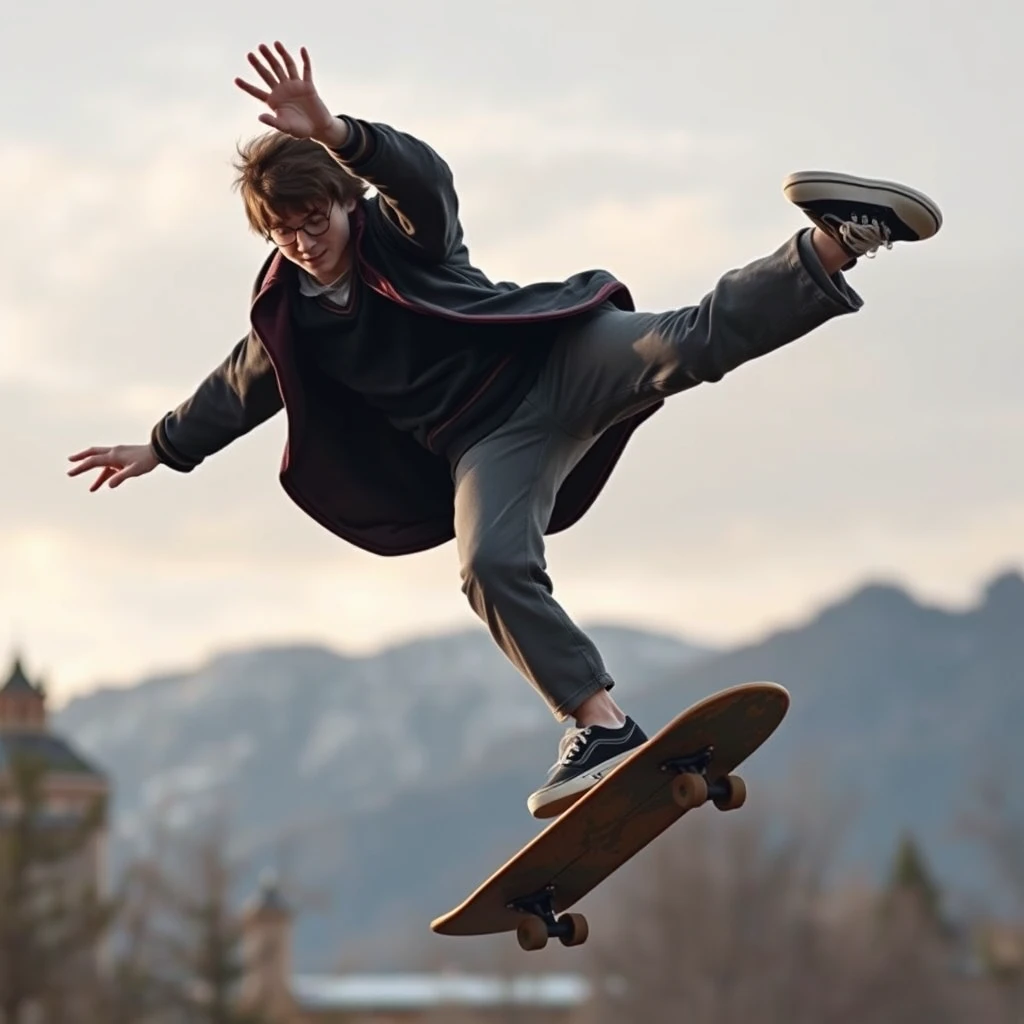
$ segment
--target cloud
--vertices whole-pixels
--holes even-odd
[[[853,512],[838,524],[819,523],[809,531],[802,522],[787,527],[760,521],[756,512],[729,518],[728,526],[708,537],[680,509],[673,532],[644,520],[644,529],[661,538],[658,562],[646,551],[629,552],[618,548],[598,564],[588,562],[571,546],[555,546],[551,561],[563,602],[576,617],[613,619],[646,628],[662,628],[712,643],[747,642],[800,621],[819,606],[872,579],[891,581],[916,591],[923,599],[951,605],[972,603],[981,580],[1009,568],[1024,569],[1024,501],[1001,506],[980,508],[942,524],[894,524],[884,517],[858,517]]]
[[[6,223],[23,224],[24,240],[0,252],[0,311],[18,340],[18,372],[68,376],[83,382],[152,387],[169,374],[184,383],[229,347],[244,328],[252,275],[267,249],[249,234],[231,186],[235,140],[262,128],[227,104],[212,107],[198,99],[178,98],[156,104],[142,93],[106,92],[79,100],[83,116],[93,118],[93,145],[83,153],[54,139],[42,142],[0,140],[0,217]],[[433,103],[419,91],[418,109],[455,111],[451,114],[412,118],[408,97],[392,112],[399,123],[403,107],[409,108],[414,130],[437,146],[464,179],[467,231],[490,257],[499,261],[505,248],[516,254],[530,244],[546,244],[553,227],[562,233],[565,272],[588,266],[647,235],[648,244],[661,245],[669,236],[657,229],[656,219],[667,217],[671,225],[698,219],[694,198],[676,188],[654,194],[635,185],[643,166],[667,188],[686,156],[700,146],[679,130],[645,131],[600,119],[571,98],[545,112],[508,106],[489,109],[481,102],[452,107],[443,89]],[[587,172],[602,155],[595,138],[610,130],[616,137],[616,157],[605,172]],[[380,86],[381,116],[395,87]],[[9,353],[0,372],[14,373]],[[614,247],[609,243],[612,231],[621,236]],[[607,232],[596,222],[609,217]]]
[[[848,31],[842,11],[823,10],[811,28],[800,6],[701,9],[641,3],[626,19],[614,5],[525,1],[512,10],[460,3],[393,6],[387,37],[315,1],[290,15],[287,40],[309,42],[323,93],[343,110],[402,126],[431,141],[455,168],[471,252],[491,276],[524,281],[605,265],[628,281],[641,307],[660,308],[696,301],[721,271],[767,251],[804,222],[777,190],[781,175],[800,166],[833,166],[919,181],[948,211],[941,240],[913,252],[884,253],[855,272],[868,304],[862,312],[672,403],[640,432],[585,523],[549,545],[557,591],[576,615],[600,614],[718,636],[740,636],[874,570],[912,574],[934,592],[952,593],[1021,551],[1020,437],[1021,315],[1015,304],[1015,240],[997,196],[1014,194],[1021,153],[1004,98],[1014,92],[1013,13],[986,23],[916,1],[889,17],[890,35],[858,51],[857,84],[837,90],[833,51],[817,42]],[[17,625],[33,656],[58,667],[58,688],[188,659],[222,644],[296,635],[357,647],[472,619],[458,588],[452,548],[400,560],[378,560],[338,542],[292,506],[275,481],[285,424],[279,416],[186,478],[165,470],[97,496],[64,475],[67,453],[92,443],[144,441],[154,419],[186,396],[245,330],[250,284],[266,248],[248,233],[231,186],[234,142],[260,130],[256,105],[231,85],[249,47],[281,30],[279,7],[257,0],[239,33],[238,10],[186,2],[161,12],[106,1],[96,8],[25,7],[15,31],[0,38],[0,80],[12,97],[0,138],[0,217],[8,232],[0,259],[0,433],[6,440],[0,512],[0,640]],[[935,29],[928,48],[910,53],[903,43],[923,18]],[[986,76],[969,62],[984,53]],[[39,74],[41,52],[54,73]]]
[[[500,236],[495,242],[475,247],[481,262],[514,280],[561,279],[581,269],[600,266],[618,275],[636,293],[665,296],[676,294],[676,304],[687,305],[700,298],[691,288],[715,266],[722,264],[737,241],[721,229],[716,216],[723,202],[719,195],[612,195],[580,208],[566,208],[550,219],[526,222]]]
[[[241,227],[217,191],[227,192],[223,153],[200,147],[187,152],[166,143],[163,149],[145,150],[122,164],[80,159],[52,144],[16,147],[0,144],[0,217],[7,223],[25,223],[23,238],[0,252],[0,309],[16,328],[17,367],[2,367],[8,378],[15,368],[21,376],[77,382],[83,389],[144,381],[149,374],[159,379],[167,369],[160,348],[174,348],[176,333],[195,329],[197,310],[228,309],[220,294],[235,291],[244,303],[247,292],[231,254],[245,253],[244,243],[225,241]],[[225,286],[196,290],[187,283],[219,269],[224,271]],[[235,317],[235,334],[245,315]],[[219,179],[222,190],[210,187]]]
[[[91,146],[78,153],[57,134],[44,142],[0,140],[0,219],[21,225],[25,208],[33,210],[32,248],[17,244],[0,253],[0,316],[10,339],[0,354],[0,382],[8,395],[0,421],[24,439],[14,456],[14,472],[35,484],[0,502],[0,523],[13,530],[40,520],[105,550],[110,558],[145,554],[154,568],[167,563],[235,566],[257,544],[288,531],[294,509],[276,491],[276,466],[284,436],[283,416],[236,444],[186,479],[163,470],[114,494],[85,495],[83,479],[69,485],[62,471],[68,453],[93,443],[142,442],[156,418],[183,399],[246,329],[251,276],[266,249],[248,233],[230,183],[234,139],[246,134],[233,107],[209,107],[185,91],[160,102],[144,86],[135,92],[101,90],[78,99],[79,112],[92,125]],[[451,159],[467,182],[470,229],[480,241],[478,260],[496,276],[560,276],[603,262],[650,286],[691,271],[715,255],[715,195],[622,189],[620,168],[650,152],[649,166],[669,169],[701,143],[674,129],[643,131],[628,123],[612,124],[571,95],[540,110],[475,101],[454,107],[442,86],[434,102],[420,90],[415,108],[393,79],[381,78],[377,92],[382,117],[394,95],[402,95],[414,127]],[[559,166],[545,195],[558,216],[548,217],[538,202],[507,218],[517,202],[498,199],[508,179],[533,190],[530,175],[543,176],[546,159]],[[601,130],[614,132],[620,144],[620,167],[607,179],[585,173],[600,151],[593,139]],[[282,560],[322,557],[322,547],[301,531],[285,545]],[[216,48],[199,48],[193,58],[201,67],[216,64]],[[152,551],[152,532],[160,534],[159,552]],[[218,518],[211,522],[209,503],[217,504]]]

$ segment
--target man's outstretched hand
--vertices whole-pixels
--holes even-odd
[[[300,75],[293,57],[279,41],[274,46],[281,59],[264,43],[258,47],[262,59],[251,51],[246,57],[269,89],[262,89],[239,78],[235,78],[235,84],[244,91],[267,105],[272,112],[259,115],[259,121],[283,133],[299,139],[311,139],[326,145],[337,146],[343,143],[347,133],[346,125],[332,114],[319,95],[313,82],[310,59],[305,47],[300,48],[302,71]]]
[[[95,492],[107,482],[111,488],[116,488],[126,479],[143,475],[150,472],[159,465],[159,461],[150,444],[142,445],[122,445],[110,447],[92,447],[70,456],[70,460],[77,463],[68,472],[68,476],[75,476],[93,469],[101,469],[97,478],[90,487],[90,492]]]

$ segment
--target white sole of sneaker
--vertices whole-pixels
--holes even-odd
[[[533,794],[528,801],[528,808],[532,816],[539,819],[544,819],[556,817],[565,811],[610,772],[614,768],[636,751],[639,747],[635,747],[602,763],[592,772],[582,774],[566,782],[554,789]]]
[[[836,172],[820,171],[804,171],[791,174],[783,180],[783,193],[792,202],[797,203],[836,198],[837,187],[852,199],[874,204],[890,206],[903,221],[922,240],[936,234],[942,224],[942,215],[936,203],[923,193],[899,183],[878,179],[864,178]]]

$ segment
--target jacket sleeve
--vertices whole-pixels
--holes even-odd
[[[221,365],[211,372],[192,395],[176,409],[168,413],[153,427],[150,440],[157,457],[167,466],[180,472],[189,472],[204,460],[268,419],[283,407],[273,368],[259,339],[251,333],[239,342]]]
[[[344,147],[330,151],[346,170],[365,181],[378,191],[380,208],[387,221],[430,258],[439,262],[447,258],[462,242],[458,213],[458,200],[450,167],[430,146],[415,137],[387,125],[343,116],[351,133]]]

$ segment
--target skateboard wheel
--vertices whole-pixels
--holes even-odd
[[[702,806],[708,800],[708,788],[706,779],[701,775],[691,772],[683,772],[674,778],[672,784],[672,791],[673,799],[679,807],[686,811]]]
[[[589,934],[589,928],[587,920],[582,914],[570,913],[559,918],[559,923],[568,925],[568,933],[560,936],[560,940],[563,945],[568,947],[581,945],[586,942]]]
[[[548,937],[548,930],[546,922],[538,917],[528,917],[517,926],[517,938],[520,946],[523,950],[532,951],[543,949],[547,945]]]
[[[730,775],[723,780],[726,786],[727,792],[725,796],[716,796],[714,803],[717,808],[722,811],[734,810],[742,807],[746,800],[747,792],[744,780],[738,776]]]

